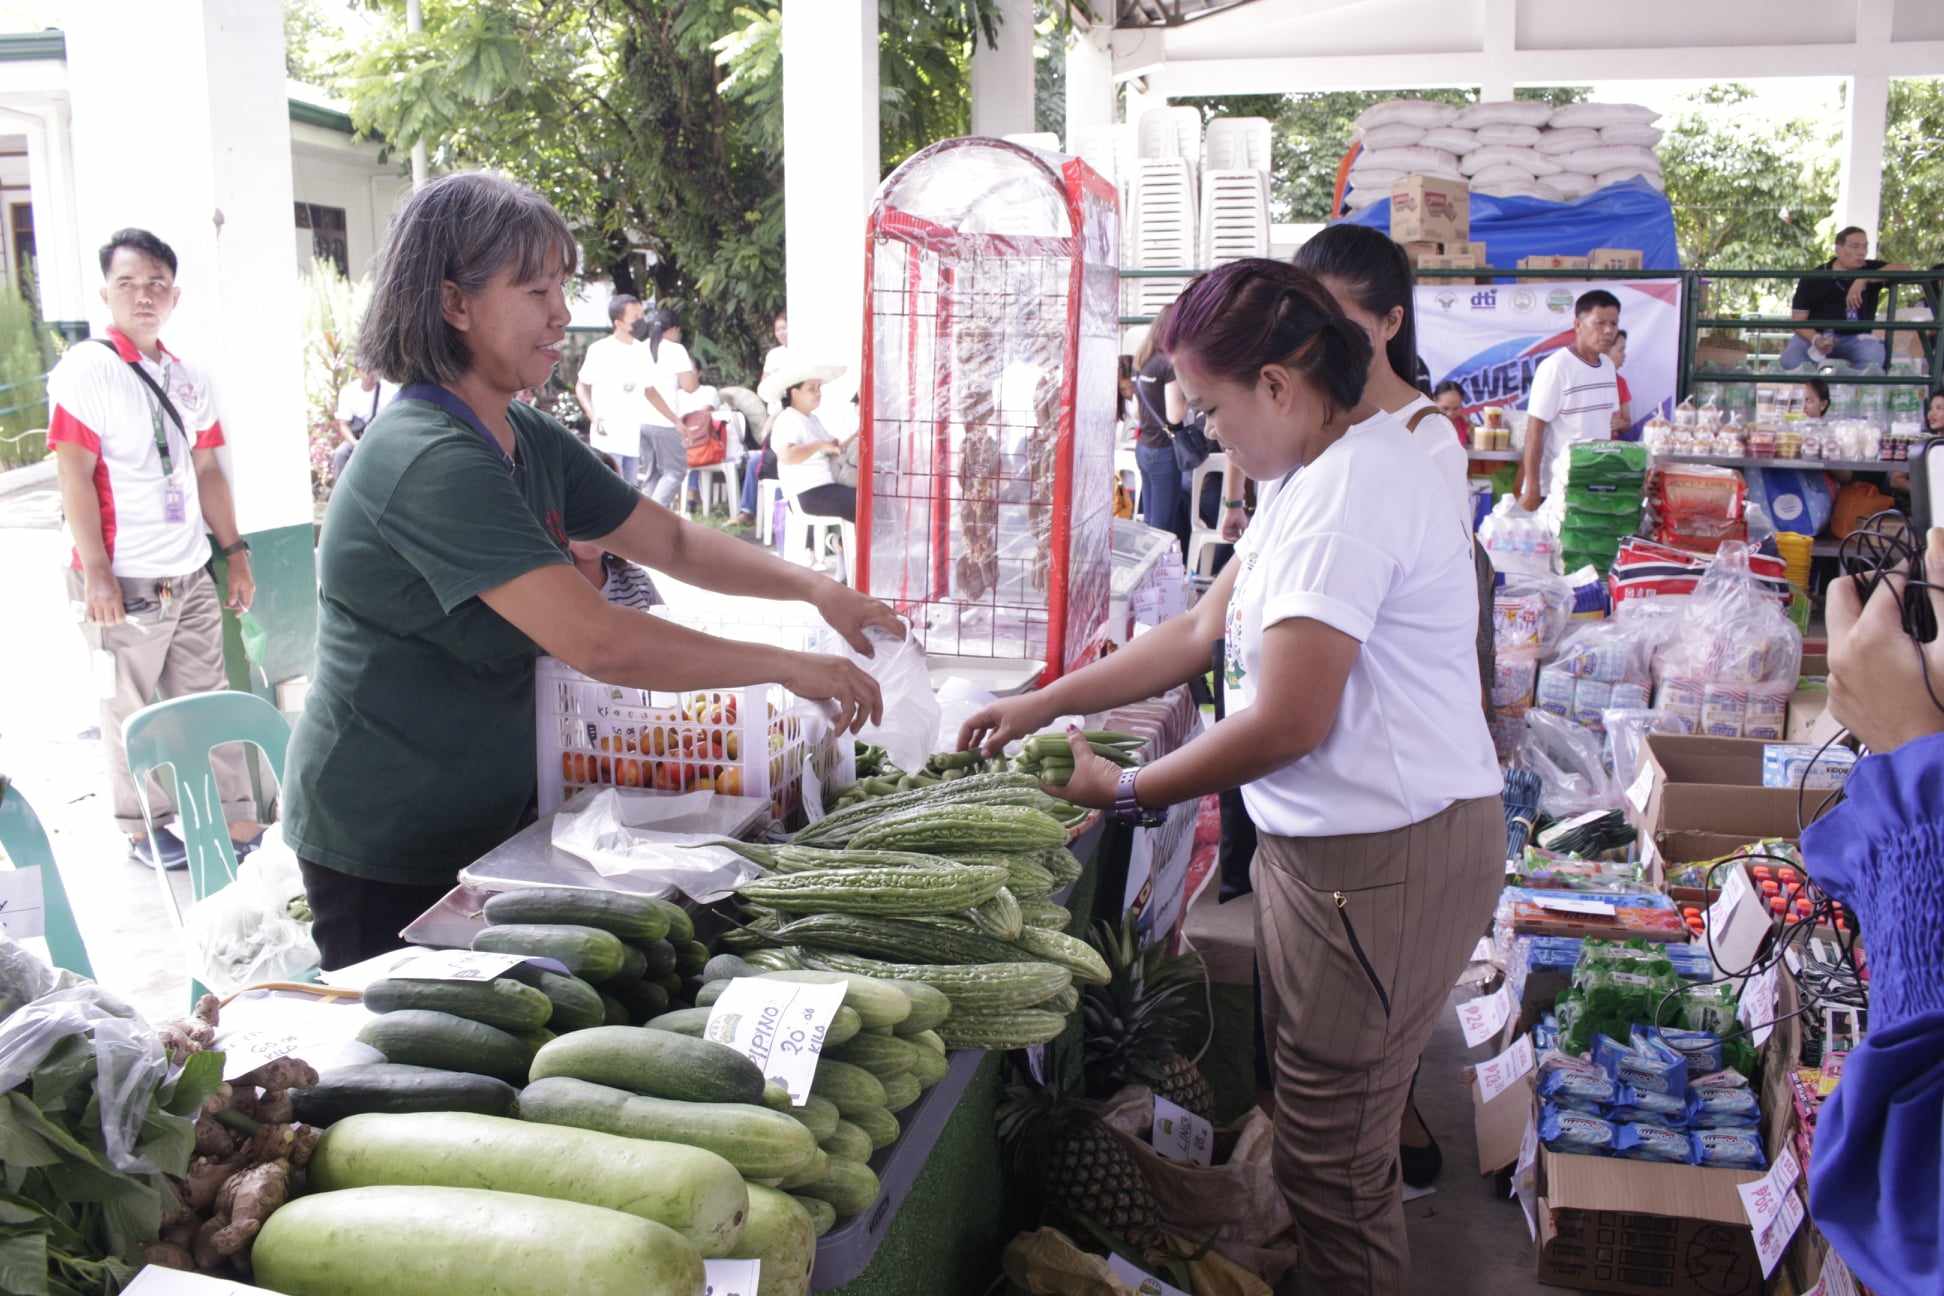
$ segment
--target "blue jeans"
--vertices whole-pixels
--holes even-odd
[[[1859,369],[1883,369],[1886,356],[1884,342],[1870,334],[1837,334],[1829,352],[1831,359],[1844,361]],[[1797,369],[1808,362],[1809,345],[1799,334],[1791,336],[1780,359],[1780,367],[1785,370]]]
[[[637,486],[637,479],[641,460],[638,455],[613,455],[619,473],[632,489]]]
[[[1137,443],[1135,454],[1142,482],[1141,509],[1143,519],[1149,526],[1174,533],[1178,537],[1185,555],[1189,523],[1187,491],[1171,445],[1155,448]]]

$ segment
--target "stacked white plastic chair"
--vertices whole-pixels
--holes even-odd
[[[1204,173],[1202,185],[1200,266],[1210,268],[1236,259],[1267,256],[1269,245],[1268,176],[1259,170],[1210,170]]]
[[[1272,127],[1268,119],[1257,117],[1216,118],[1208,123],[1203,150],[1204,165],[1211,172],[1252,170],[1267,173],[1271,166]]]
[[[1138,265],[1144,268],[1196,267],[1201,249],[1197,234],[1198,197],[1197,182],[1202,143],[1200,113],[1191,107],[1150,110],[1139,119],[1136,136],[1138,156],[1134,172],[1134,244]],[[1134,314],[1152,315],[1174,300],[1186,286],[1188,278],[1136,279],[1131,306]]]

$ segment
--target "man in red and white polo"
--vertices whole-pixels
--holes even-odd
[[[216,452],[224,441],[207,375],[164,348],[159,335],[179,300],[176,253],[145,229],[123,229],[100,250],[104,298],[114,322],[106,337],[71,346],[48,378],[49,434],[74,553],[68,580],[71,600],[84,611],[83,636],[92,653],[114,817],[131,842],[131,861],[182,868],[187,855],[176,837],[161,833],[151,848],[122,739],[122,722],[152,701],[225,688],[220,601],[209,569],[212,535],[228,561],[228,607],[246,611],[255,592],[247,542],[239,538],[231,492]],[[261,835],[241,747],[232,743],[211,754],[231,838],[247,845]],[[151,778],[147,796],[158,825],[174,814],[167,791]]]

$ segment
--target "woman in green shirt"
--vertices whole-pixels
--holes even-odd
[[[453,886],[457,872],[531,821],[536,793],[535,657],[544,651],[605,682],[674,692],[780,682],[800,697],[834,702],[848,729],[882,717],[877,685],[846,659],[726,640],[605,602],[573,566],[569,540],[590,540],[627,559],[724,594],[808,601],[860,652],[869,626],[903,633],[886,606],[725,534],[690,524],[637,494],[568,431],[513,395],[544,383],[557,362],[569,317],[562,286],[576,264],[576,242],[560,215],[529,189],[488,173],[442,177],[413,196],[394,218],[359,341],[361,363],[403,388],[368,429],[327,510],[319,553],[320,610],[316,675],[287,756],[284,834],[301,862],[324,968],[338,968],[397,946],[399,931]]]

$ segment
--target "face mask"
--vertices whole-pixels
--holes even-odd
[[[645,317],[636,320],[631,329],[633,336],[639,341],[645,341],[649,334],[649,323]]]

